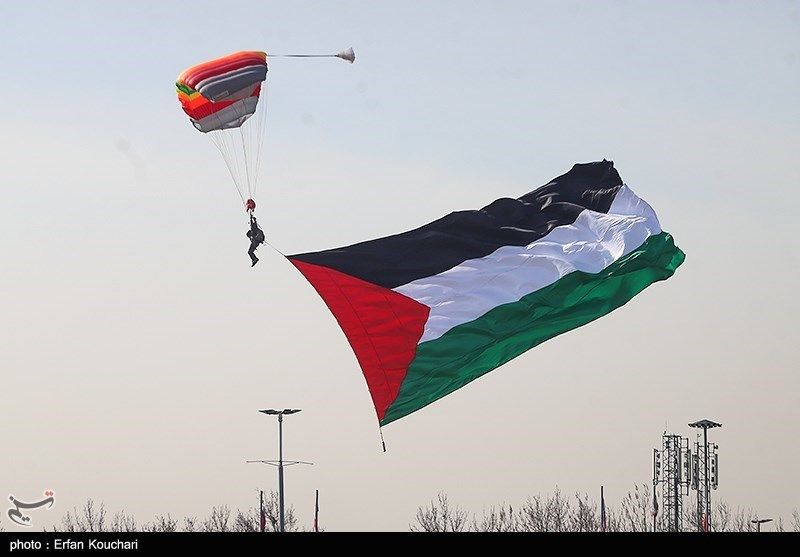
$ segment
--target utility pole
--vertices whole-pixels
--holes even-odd
[[[283,416],[284,412],[278,412],[279,436],[279,463],[278,467],[279,487],[279,515],[280,531],[285,532],[284,498],[284,473],[283,454],[282,431]]]
[[[696,452],[692,465],[694,471],[692,487],[698,491],[697,506],[698,531],[711,531],[711,489],[718,489],[718,457],[716,444],[708,445],[708,429],[722,427],[722,424],[705,419],[688,424],[690,428],[703,429],[703,441],[700,445],[699,435],[695,444]]]
[[[283,457],[282,424],[284,415],[289,415],[297,413],[301,411],[300,409],[285,409],[281,410],[269,409],[258,411],[267,415],[277,415],[279,428],[279,458],[277,461],[273,460],[248,460],[247,463],[261,463],[278,467],[278,487],[279,509],[279,532],[285,532],[284,478],[284,467],[300,464],[313,465],[313,463],[302,461],[284,461]]]

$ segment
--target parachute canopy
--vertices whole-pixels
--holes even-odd
[[[212,140],[222,155],[241,200],[249,212],[254,210],[261,163],[261,151],[266,129],[267,53],[259,51],[240,51],[190,67],[179,75],[176,82],[178,98],[184,111],[188,115],[193,126]],[[350,48],[335,54],[280,54],[276,56],[292,58],[339,58],[351,63],[355,60],[354,49]]]
[[[198,130],[205,133],[216,130],[240,127],[256,110],[261,90],[261,83],[267,78],[267,53],[254,51],[242,51],[194,66],[181,73],[176,82],[178,97],[184,110]]]
[[[255,198],[261,161],[261,150],[266,126],[265,107],[258,108],[263,89],[266,93],[267,53],[258,51],[241,51],[193,66],[180,74],[176,83],[178,98],[184,111],[189,117],[194,127],[208,136],[218,148],[227,166],[242,203]],[[254,210],[248,206],[246,210]]]
[[[568,172],[518,199],[500,198],[482,209],[456,212],[411,231],[337,249],[287,256],[312,285],[337,319],[362,368],[380,423],[384,425],[423,408],[547,340],[588,323],[620,307],[652,283],[669,278],[685,258],[669,234],[663,231],[653,209],[624,185],[611,161],[577,164]],[[553,370],[532,370],[543,374]]]

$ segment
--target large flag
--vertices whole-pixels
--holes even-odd
[[[548,339],[592,321],[621,306],[652,283],[670,277],[685,258],[670,234],[663,232],[652,208],[624,184],[611,161],[575,165],[569,172],[518,199],[502,198],[479,210],[458,211],[409,232],[331,250],[287,256],[321,296],[334,315],[355,352],[367,382],[380,423],[385,425],[420,409],[454,391]]]

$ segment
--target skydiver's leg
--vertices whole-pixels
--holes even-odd
[[[250,247],[248,251],[248,255],[250,256],[252,263],[251,267],[252,266],[254,266],[259,260],[255,254],[256,253],[254,253],[258,245],[256,242],[251,242],[251,243]]]

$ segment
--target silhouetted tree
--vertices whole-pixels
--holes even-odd
[[[509,505],[502,504],[498,506],[493,506],[484,511],[480,521],[473,519],[472,530],[478,532],[508,532],[519,531],[517,512]]]
[[[279,532],[279,499],[277,491],[270,491],[264,499],[264,508],[266,519],[266,531]],[[293,506],[285,507],[284,518],[285,516],[285,527],[287,532],[298,531],[297,520],[295,516]],[[257,520],[256,525],[260,524]]]
[[[438,532],[454,532],[463,531],[467,525],[468,513],[457,506],[451,506],[448,500],[447,495],[443,493],[439,493],[436,499],[432,501],[429,506],[418,508],[416,515],[416,523],[410,526],[411,531]]]
[[[154,519],[152,523],[146,524],[143,530],[153,532],[176,532],[177,530],[178,521],[167,514],[166,516],[162,515],[157,515]]]
[[[651,517],[651,507],[652,495],[650,488],[647,484],[636,484],[633,492],[628,492],[622,501],[621,508],[623,524],[623,530],[633,532],[646,532],[650,529]]]
[[[229,531],[229,524],[231,511],[227,505],[221,505],[212,507],[211,513],[203,522],[201,526],[201,530],[208,532],[225,532]]]
[[[260,514],[257,508],[251,508],[245,511],[237,510],[235,517],[227,505],[213,506],[210,513],[205,519],[199,519],[194,516],[184,517],[179,529],[179,521],[168,514],[155,516],[152,522],[138,524],[134,517],[124,511],[116,512],[109,523],[104,503],[97,504],[90,498],[80,509],[74,508],[62,517],[60,525],[54,525],[51,531],[76,532],[132,532],[137,531],[170,532],[180,531],[189,532],[203,531],[212,532],[260,532]],[[272,490],[267,496],[264,503],[266,522],[266,531],[273,532],[278,530],[278,494]],[[297,522],[292,506],[285,508],[286,532],[298,531]]]
[[[106,511],[103,503],[96,505],[92,499],[88,499],[79,512],[75,507],[72,512],[68,511],[62,519],[61,524],[60,531],[69,532],[101,532],[105,531],[105,523]],[[53,531],[59,531],[59,527],[53,526]]]
[[[565,498],[557,486],[552,494],[532,496],[518,509],[507,503],[485,508],[480,516],[474,514],[471,519],[468,512],[451,504],[444,492],[427,506],[418,508],[415,523],[411,525],[411,530],[436,532],[465,530],[468,523],[472,531],[491,532],[527,531],[532,532],[595,532],[600,530],[600,519],[598,505],[585,494],[576,493],[573,500]],[[625,495],[617,509],[606,505],[606,530],[610,532],[643,532],[652,531],[652,489],[647,484],[635,485],[633,490]],[[751,522],[757,515],[749,508],[737,508],[733,510],[724,500],[714,504],[711,525],[712,531],[755,531],[756,527]],[[689,501],[684,501],[683,530],[689,532],[698,531],[697,507]],[[794,509],[790,525],[792,530],[800,532],[800,510]],[[774,523],[775,531],[784,531],[788,527],[779,516]]]
[[[600,519],[596,504],[590,503],[588,495],[576,493],[575,496],[577,503],[571,510],[568,521],[568,531],[575,532],[595,532],[600,530]],[[607,530],[609,525],[608,514],[608,508],[606,514]]]
[[[124,511],[121,511],[114,514],[109,530],[113,532],[131,532],[140,531],[137,528],[136,522],[133,516],[129,515]]]
[[[519,519],[521,530],[531,532],[561,532],[567,530],[569,516],[571,511],[569,501],[563,495],[557,486],[553,495],[544,497],[537,495],[530,497],[522,506]]]
[[[198,525],[198,519],[194,516],[184,517],[182,531],[187,532],[194,532],[199,530]]]

